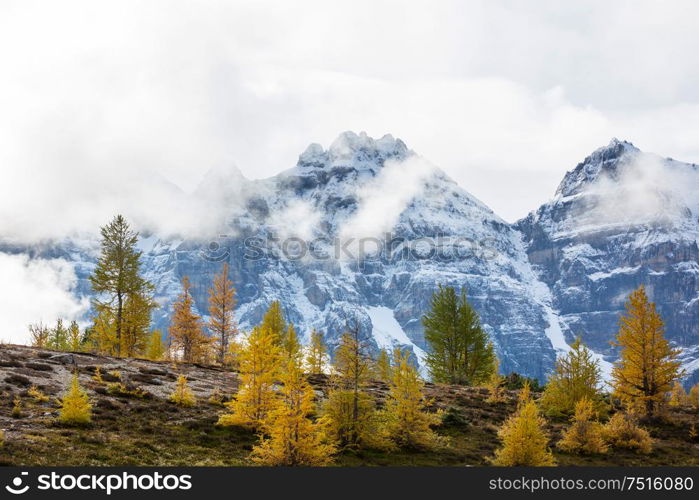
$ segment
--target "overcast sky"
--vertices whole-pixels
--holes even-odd
[[[130,1],[40,2],[3,0],[0,7],[0,235],[43,227],[37,220],[49,218],[56,232],[95,223],[85,213],[98,214],[100,222],[126,205],[132,210],[150,199],[149,187],[160,175],[190,192],[209,169],[237,165],[248,178],[267,177],[294,165],[298,156],[312,141],[327,145],[343,130],[365,131],[375,138],[389,132],[445,171],[509,222],[518,219],[552,196],[564,173],[614,136],[631,141],[644,150],[699,163],[699,3],[692,1],[551,1],[276,1]]]

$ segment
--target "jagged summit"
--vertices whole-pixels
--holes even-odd
[[[641,151],[628,141],[612,138],[608,145],[597,149],[580,163],[571,171],[566,173],[556,192],[556,196],[570,196],[579,193],[584,187],[597,180],[603,173],[614,179],[619,171],[619,167],[628,163]]]
[[[387,134],[378,139],[374,139],[363,132],[357,134],[351,131],[347,131],[340,134],[331,144],[327,150],[317,143],[311,143],[299,157],[298,166],[303,167],[314,167],[318,168],[327,167],[346,166],[350,164],[365,164],[372,163],[381,166],[386,159],[393,158],[402,159],[412,153],[401,139],[395,139],[392,135]]]

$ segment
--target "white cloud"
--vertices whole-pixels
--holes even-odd
[[[25,255],[11,255],[0,253],[0,275],[3,279],[4,286],[0,288],[0,316],[2,323],[0,334],[0,341],[23,344],[29,342],[28,324],[40,321],[51,324],[58,318],[66,320],[76,319],[87,310],[89,304],[87,299],[77,300],[71,292],[76,283],[76,278],[71,264],[61,259],[43,260],[31,260]]]
[[[25,0],[0,5],[0,166],[0,234],[28,239],[53,237],[77,230],[93,232],[116,212],[122,212],[142,227],[154,227],[167,232],[213,233],[223,214],[207,212],[211,206],[187,199],[163,178],[190,192],[209,169],[225,169],[235,161],[248,178],[267,177],[291,166],[310,141],[328,145],[341,130],[364,130],[377,138],[389,132],[438,166],[507,220],[517,219],[550,197],[564,172],[613,136],[631,140],[642,148],[689,161],[699,161],[696,131],[699,127],[699,56],[695,53],[699,35],[694,25],[699,9],[695,2],[541,2],[537,3],[462,1],[396,3],[388,1],[327,2],[215,1],[36,2]]]

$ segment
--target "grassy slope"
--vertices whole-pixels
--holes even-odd
[[[235,375],[212,368],[193,365],[181,365],[175,369],[171,364],[83,355],[73,357],[81,372],[81,384],[88,389],[94,405],[94,423],[86,428],[66,428],[56,423],[56,401],[34,404],[25,394],[29,384],[36,384],[53,397],[60,395],[64,383],[68,380],[73,361],[52,352],[14,346],[1,346],[0,352],[0,428],[5,429],[5,444],[0,450],[0,464],[9,465],[249,465],[247,457],[257,438],[252,432],[238,428],[222,428],[214,425],[222,407],[205,402],[213,388],[228,388],[229,393],[235,386]],[[497,428],[514,409],[514,393],[506,403],[491,404],[484,402],[488,394],[482,389],[427,384],[427,391],[435,406],[449,411],[450,417],[437,431],[451,438],[451,446],[445,450],[429,453],[364,451],[339,455],[337,464],[347,466],[370,465],[487,465],[487,459],[498,445]],[[699,415],[695,409],[672,410],[669,422],[649,427],[656,443],[653,453],[647,456],[616,450],[605,456],[582,457],[555,452],[559,465],[699,465],[699,441],[689,442],[689,426],[692,421],[699,427]],[[90,378],[95,366],[101,366],[106,379],[110,379],[109,371],[118,370],[122,379],[139,386],[152,395],[146,398],[111,395]],[[193,409],[180,408],[166,401],[165,396],[173,389],[175,376],[179,371],[187,374],[200,401]],[[19,394],[24,402],[23,416],[17,419],[11,418],[12,400]],[[549,421],[552,443],[559,439],[565,421]],[[369,386],[380,402],[386,394],[386,385],[377,382]],[[320,393],[327,389],[327,379],[314,376],[311,381]]]

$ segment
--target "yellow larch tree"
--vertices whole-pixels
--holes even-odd
[[[630,405],[643,405],[646,418],[655,417],[666,395],[672,389],[672,383],[681,376],[680,363],[677,359],[680,351],[672,348],[664,335],[664,324],[653,303],[649,302],[645,289],[642,285],[629,296],[626,306],[626,312],[621,316],[619,331],[613,345],[620,347],[620,358],[615,364],[612,374],[612,384],[615,395]]]
[[[350,328],[342,335],[340,343],[335,352],[335,358],[333,368],[332,387],[323,406],[323,414],[329,419],[331,431],[341,448],[357,448],[369,445],[370,441],[376,436],[377,417],[374,398],[364,390],[371,374],[372,362],[367,345],[360,337],[359,328]]]
[[[583,397],[576,403],[574,416],[572,418],[571,425],[564,433],[562,439],[558,442],[557,447],[569,453],[594,454],[602,454],[608,452],[608,447],[603,436],[603,427],[597,420],[597,413],[594,403],[587,397]]]
[[[682,385],[679,381],[675,381],[673,384],[669,399],[669,405],[674,407],[687,405],[689,400],[688,396],[684,389]]]
[[[392,363],[390,355],[386,349],[381,349],[376,360],[376,374],[379,380],[389,383],[392,379]]]
[[[224,404],[229,408],[230,412],[220,416],[218,424],[223,426],[234,425],[259,428],[273,407],[275,398],[274,385],[280,370],[281,355],[276,336],[267,326],[254,327],[248,338],[246,344],[239,355],[240,387],[233,400]]]
[[[588,398],[598,412],[604,412],[605,408],[600,391],[602,380],[599,362],[595,359],[593,354],[582,342],[579,336],[572,345],[567,353],[557,358],[553,374],[548,379],[545,390],[540,401],[542,409],[549,415],[571,415],[575,410],[577,402],[584,398]]]
[[[235,293],[235,289],[232,282],[229,278],[229,264],[224,262],[221,272],[214,277],[213,284],[209,291],[209,318],[208,327],[211,333],[215,348],[216,358],[219,364],[225,364],[230,357],[230,353],[237,330],[233,316],[234,309],[236,304]]]
[[[284,365],[292,360],[297,363],[300,363],[302,356],[302,347],[299,341],[297,333],[294,325],[290,323],[287,328],[282,334],[281,343],[281,351]]]
[[[191,283],[186,275],[182,282],[183,290],[178,300],[173,307],[173,313],[169,330],[169,334],[171,341],[171,348],[175,351],[181,353],[181,359],[186,362],[196,362],[201,361],[206,357],[210,339],[204,334],[199,316],[193,312],[194,300],[191,293]]]
[[[492,464],[500,466],[550,466],[555,465],[555,460],[548,447],[549,438],[544,428],[545,420],[541,415],[538,407],[532,397],[527,383],[521,392],[517,411],[503,424],[497,434],[504,445],[496,451]]]
[[[148,340],[147,346],[144,354],[147,359],[157,361],[163,359],[165,352],[165,348],[163,344],[162,338],[162,334],[160,330],[153,330]]]
[[[262,421],[262,429],[265,435],[259,445],[253,448],[252,459],[260,465],[277,466],[321,466],[329,464],[336,449],[329,441],[326,422],[324,418],[313,421],[310,417],[315,412],[314,393],[312,388],[304,377],[298,358],[289,358],[280,378],[282,385],[279,395],[274,399],[273,408]]]
[[[690,390],[688,395],[689,401],[689,402],[694,408],[699,409],[699,383],[696,383]]]
[[[439,424],[441,419],[439,413],[430,413],[426,411],[427,402],[423,393],[424,383],[420,378],[416,369],[409,361],[408,355],[396,350],[394,354],[394,363],[390,385],[390,389],[385,409],[383,413],[386,437],[399,448],[433,450],[447,445],[447,441],[430,428]]]
[[[504,401],[504,377],[499,372],[499,360],[496,355],[493,362],[494,364],[493,370],[488,381],[486,383],[486,387],[489,392],[489,396],[486,401],[490,403],[496,403]]]
[[[176,384],[175,389],[168,399],[179,406],[191,407],[196,405],[196,399],[188,385],[188,381],[186,375],[179,375]]]
[[[59,420],[62,423],[72,425],[82,425],[90,423],[92,414],[91,407],[88,396],[83,389],[79,386],[78,374],[74,373],[72,377],[70,388],[65,395],[60,401]]]
[[[280,301],[273,301],[264,315],[260,326],[271,332],[275,337],[275,342],[280,345],[285,332],[287,332],[287,324],[282,309]]]
[[[616,412],[604,426],[602,431],[605,441],[615,448],[622,448],[634,450],[640,454],[647,454],[652,451],[653,441],[648,431],[638,425],[638,418],[632,409],[626,412]]]
[[[309,372],[312,374],[323,374],[325,365],[328,361],[327,347],[324,341],[323,334],[314,328],[311,334],[311,339],[306,360]]]

